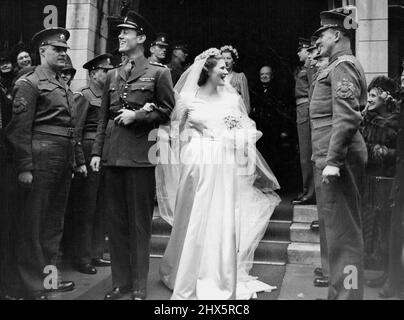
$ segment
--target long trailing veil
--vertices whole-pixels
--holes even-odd
[[[256,130],[255,122],[249,118],[241,98],[238,98],[239,103],[234,105],[235,112],[239,115],[238,130],[241,134],[235,136],[243,139],[232,138],[235,145],[244,149],[244,154],[248,155],[247,165],[239,170],[236,179],[239,190],[236,202],[236,228],[238,273],[238,280],[237,295],[245,291],[247,299],[248,291],[257,291],[270,290],[275,288],[262,285],[263,290],[259,290],[259,282],[249,275],[254,259],[254,253],[266,231],[273,211],[280,201],[279,196],[273,191],[280,188],[277,179],[265,161],[256,148],[255,143],[263,134]],[[184,72],[175,87],[176,105],[172,113],[170,123],[159,127],[157,147],[160,154],[156,168],[156,187],[158,204],[161,217],[172,226],[173,224],[177,192],[179,184],[181,165],[181,144],[183,143],[182,134],[184,130],[184,118],[187,114],[184,110],[186,97],[195,97],[199,88],[197,83],[207,59],[211,56],[218,56],[221,52],[216,49],[210,49],[195,58],[194,64]],[[225,86],[220,90],[225,94],[239,94],[230,86]],[[254,288],[247,288],[252,281]],[[245,284],[240,288],[239,283]]]

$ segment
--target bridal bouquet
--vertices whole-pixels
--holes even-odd
[[[225,124],[227,128],[227,129],[231,130],[236,129],[240,129],[242,128],[240,118],[241,120],[241,117],[237,117],[230,115],[223,119]]]

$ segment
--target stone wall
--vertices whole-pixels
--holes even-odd
[[[71,57],[74,67],[78,70],[71,87],[74,91],[86,85],[88,81],[88,76],[87,71],[82,68],[83,64],[98,54],[105,53],[108,33],[108,27],[107,18],[109,10],[110,1],[117,1],[115,0],[67,0],[66,27],[71,34],[69,41],[70,50],[68,52]]]
[[[388,43],[389,39],[388,32],[388,0],[357,0],[356,4],[358,12],[359,26],[357,33],[357,40],[356,47],[357,56],[364,68],[368,82],[377,75],[388,75]]]

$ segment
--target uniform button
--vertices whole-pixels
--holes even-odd
[[[129,88],[128,87],[128,85],[125,85],[125,89]]]

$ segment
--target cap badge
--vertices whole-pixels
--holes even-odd
[[[60,40],[65,41],[65,35],[64,34],[60,34]]]

